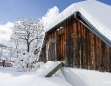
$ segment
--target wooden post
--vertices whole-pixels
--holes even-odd
[[[60,64],[47,74],[45,77],[50,77],[58,70],[63,66],[63,62],[60,63]],[[45,72],[45,71],[44,70],[44,72]]]

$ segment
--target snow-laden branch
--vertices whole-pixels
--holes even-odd
[[[19,62],[20,63],[16,63],[18,64],[22,66],[23,67],[19,67],[22,68],[24,67],[27,68],[31,66],[33,62],[37,61],[38,55],[34,55],[34,51],[37,50],[38,50],[39,53],[39,44],[43,38],[44,31],[43,28],[44,28],[43,24],[40,20],[28,19],[19,19],[15,24],[13,32],[11,37],[11,41],[15,43],[17,55],[16,55]],[[21,46],[22,44],[22,48]]]

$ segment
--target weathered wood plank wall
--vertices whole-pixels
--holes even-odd
[[[47,60],[56,61],[65,61],[66,64],[65,65],[70,67],[74,67],[87,69],[91,69],[102,71],[106,71],[111,72],[111,48],[107,45],[91,31],[81,23],[75,19],[73,18],[75,17],[71,17],[65,21],[52,29],[48,32],[45,38],[45,43],[49,43],[49,51],[46,51],[46,48],[44,48],[43,52],[47,52],[49,53],[48,56],[49,59]],[[44,53],[42,58],[46,58]],[[46,47],[46,45],[43,46]]]

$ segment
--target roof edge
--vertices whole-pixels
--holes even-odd
[[[111,47],[111,41],[101,33],[79,11],[75,13],[74,13],[74,17],[83,24],[84,24],[88,29],[91,30],[95,35],[97,35],[102,41],[105,42],[106,44]],[[83,21],[80,20],[80,19],[77,18],[77,16],[80,16]],[[85,21],[83,22],[83,21]],[[85,22],[85,23],[84,22]]]

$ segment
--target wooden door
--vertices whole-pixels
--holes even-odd
[[[74,55],[73,57],[74,53],[73,44],[74,46],[73,42],[73,38],[69,37],[70,38],[66,40],[66,55],[67,61],[66,62],[66,66],[71,67],[73,67],[73,63],[74,57],[73,59]]]
[[[48,54],[48,60],[51,61],[55,61],[56,59],[56,50],[55,52],[56,48],[55,50],[56,46],[56,42],[55,41],[51,41],[49,45]]]

